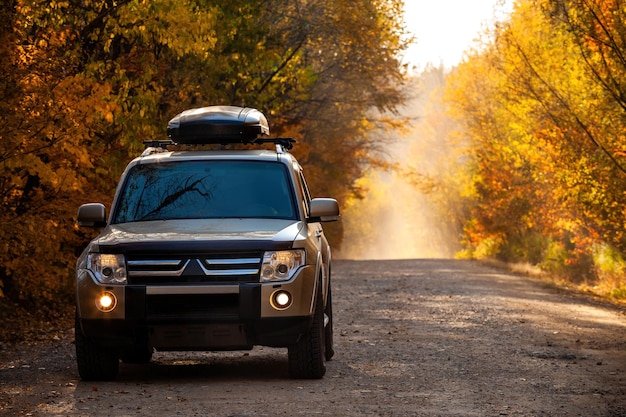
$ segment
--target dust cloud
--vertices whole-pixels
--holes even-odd
[[[452,258],[460,249],[458,228],[441,211],[450,205],[446,201],[445,191],[422,192],[405,173],[372,170],[357,183],[366,191],[362,199],[351,201],[342,213],[344,239],[339,250],[335,252],[335,257],[346,259],[404,259],[427,258]],[[443,69],[430,69],[412,83],[416,95],[403,110],[403,116],[409,116],[414,120],[405,135],[398,134],[387,149],[385,158],[390,162],[400,163],[402,169],[412,168],[417,172],[437,179],[448,175],[440,171],[449,169],[448,151],[445,144],[452,128],[448,119],[444,116],[441,101],[441,92],[444,78]]]

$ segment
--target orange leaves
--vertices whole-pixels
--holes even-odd
[[[241,104],[257,107],[272,117],[273,131],[296,134],[299,144],[295,151],[303,155],[316,193],[343,198],[355,190],[355,181],[371,161],[377,143],[368,136],[372,130],[395,124],[396,120],[370,117],[372,107],[391,111],[403,98],[397,83],[402,77],[396,57],[403,43],[393,14],[401,10],[399,0],[312,2],[241,2],[157,0],[82,1],[79,8],[64,0],[45,2],[18,1],[15,8],[0,8],[0,126],[0,241],[16,243],[6,251],[0,251],[0,275],[3,293],[15,299],[44,298],[59,289],[68,290],[75,256],[84,241],[72,222],[78,204],[91,200],[109,201],[123,167],[142,146],[142,140],[164,137],[166,120],[183,109],[213,104]]]
[[[624,253],[626,249],[624,230],[626,214],[622,208],[626,203],[626,146],[624,108],[626,104],[626,63],[616,55],[625,45],[621,45],[626,24],[626,9],[617,7],[616,2],[567,0],[528,0],[518,2],[509,22],[501,25],[494,31],[490,42],[458,68],[452,78],[451,101],[473,143],[474,181],[477,199],[466,231],[467,243],[476,249],[485,240],[502,239],[495,255],[524,260],[530,250],[531,236],[541,236],[547,257],[549,248],[555,248],[554,241],[562,244],[567,255],[559,258],[564,265],[578,265],[577,273],[592,274],[587,266],[593,245],[602,242]],[[528,247],[520,251],[519,245]]]

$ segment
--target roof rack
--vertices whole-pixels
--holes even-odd
[[[143,141],[143,143],[146,148],[156,148],[167,149],[167,146],[173,145],[177,145],[174,141],[170,140],[145,140],[147,141]]]
[[[240,143],[246,145],[260,145],[270,143],[272,143],[287,151],[292,149],[297,140],[290,138],[279,138],[257,138],[252,141]],[[147,140],[143,142],[145,149],[144,154],[166,151],[170,146],[181,145],[171,140]],[[235,142],[225,141],[222,145],[237,143],[240,142]],[[192,144],[188,144],[188,146],[192,146]]]
[[[296,142],[294,138],[258,138],[250,143],[255,144],[273,143],[276,145],[282,146],[285,150],[291,150]]]
[[[156,153],[163,152],[167,151],[167,146],[172,145],[176,145],[176,143],[171,140],[148,140],[143,142],[145,149],[141,155],[142,157],[150,155]]]

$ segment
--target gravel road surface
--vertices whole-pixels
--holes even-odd
[[[291,380],[288,376],[286,349],[256,348],[249,352],[207,353],[157,353],[150,365],[122,365],[119,378],[114,382],[81,382],[77,376],[71,328],[32,345],[4,346],[0,351],[0,416],[224,416],[228,417],[320,415],[337,416],[626,416],[626,309],[599,300],[562,291],[541,282],[473,262],[453,260],[404,260],[400,261],[334,261],[333,286],[336,356],[328,365],[328,371],[323,380]]]

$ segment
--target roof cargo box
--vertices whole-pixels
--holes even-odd
[[[260,135],[269,135],[269,127],[265,116],[256,109],[231,106],[211,106],[202,108],[190,109],[182,112],[169,121],[167,128],[167,133],[171,140],[179,144],[216,144],[239,143],[252,143]]]

